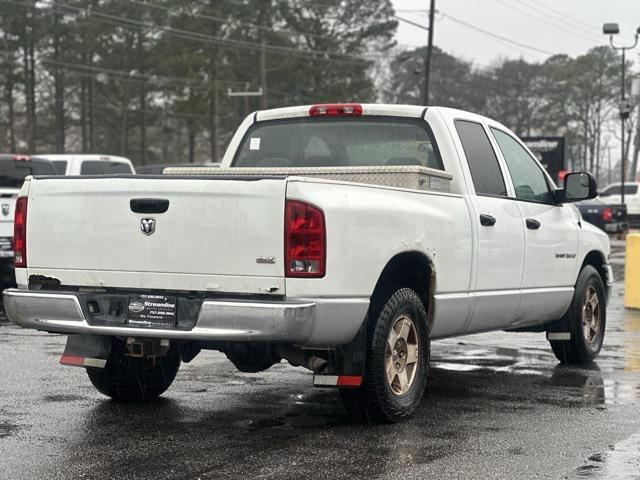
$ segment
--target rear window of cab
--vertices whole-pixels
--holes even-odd
[[[31,157],[27,160],[0,159],[0,187],[10,187],[17,188],[21,187],[24,182],[25,177],[31,175],[56,175],[57,173],[52,163],[47,160]]]
[[[351,167],[413,165],[443,170],[443,164],[432,133],[425,120],[393,117],[341,117],[337,118],[301,118],[263,122],[253,125],[245,136],[232,165],[236,167]]]

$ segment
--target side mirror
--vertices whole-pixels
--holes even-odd
[[[583,172],[567,173],[564,179],[564,189],[561,198],[562,203],[575,202],[595,198],[597,195],[597,183],[594,177],[589,173]]]

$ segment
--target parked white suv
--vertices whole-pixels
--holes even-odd
[[[125,157],[106,155],[80,154],[47,154],[38,156],[51,161],[60,175],[92,175],[127,174],[134,174],[135,170],[131,161]]]
[[[546,332],[554,353],[562,363],[590,363],[599,353],[604,337],[608,291],[612,281],[608,235],[586,222],[567,203],[596,196],[595,179],[585,172],[566,175],[564,189],[557,189],[541,165],[516,136],[496,121],[458,110],[410,106],[343,104],[306,106],[257,112],[244,121],[231,141],[220,168],[179,168],[166,170],[162,176],[142,176],[34,178],[25,183],[17,202],[16,231],[21,247],[14,254],[19,288],[4,291],[7,317],[24,327],[70,334],[61,363],[85,367],[92,383],[101,393],[120,400],[148,400],[167,390],[183,361],[188,362],[203,349],[221,349],[241,371],[259,372],[284,359],[314,371],[314,385],[339,388],[347,408],[356,415],[393,422],[414,412],[426,386],[431,340],[494,330]]]

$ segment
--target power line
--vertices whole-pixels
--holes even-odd
[[[515,6],[504,0],[495,0],[499,3],[523,15],[545,24],[557,30],[559,30],[565,33],[570,34],[587,41],[593,42],[596,36],[589,32],[590,38],[583,34],[568,29],[573,26],[565,24],[559,25],[550,22],[553,20],[553,16],[543,11],[549,18],[547,19],[534,15]],[[540,9],[524,4],[523,6],[541,11]]]
[[[274,29],[250,22],[239,22],[234,20],[234,25],[245,26],[261,30],[267,31],[274,34],[296,36],[304,36],[334,40],[334,38],[330,36],[308,32],[304,32],[288,29]],[[163,6],[152,2],[136,0],[128,0],[132,3],[164,11],[171,15],[176,15],[176,10],[169,7]],[[207,20],[212,22],[226,24],[229,20],[225,18],[201,13],[188,13],[180,12],[192,18],[197,18]]]
[[[172,77],[150,74],[143,74],[135,72],[130,72],[91,65],[78,64],[69,62],[46,59],[42,59],[41,62],[45,64],[50,64],[56,66],[66,67],[75,70],[81,70],[93,72],[97,74],[115,75],[128,78],[134,81],[147,82],[157,85],[157,80],[168,85],[197,87],[209,90],[215,85],[233,85],[246,84],[246,82],[234,81],[210,80],[194,80],[183,77]]]
[[[229,48],[234,47],[252,50],[258,50],[262,48],[261,43],[243,40],[225,39],[197,32],[193,32],[177,28],[158,25],[152,23],[128,18],[93,10],[87,13],[86,9],[57,2],[56,7],[73,12],[79,15],[85,15],[99,22],[112,24],[118,26],[164,32],[168,35],[178,38],[209,44],[214,44]],[[318,61],[347,64],[361,66],[368,64],[360,58],[351,54],[333,53],[318,50],[302,49],[271,44],[267,44],[266,49],[274,54],[299,56]],[[44,10],[34,5],[20,0],[0,0],[0,2],[23,6],[35,10]],[[63,11],[54,10],[52,13],[56,15],[66,15]],[[343,57],[344,59],[334,57]]]
[[[423,25],[405,18],[401,17],[400,17],[396,15],[394,18],[399,21],[403,22],[418,28],[429,31],[429,28]]]
[[[443,16],[459,24],[493,38],[516,46],[547,55],[555,55],[556,53],[536,47],[519,42],[496,34],[487,30],[481,28],[455,17],[450,14],[442,12]]]
[[[558,17],[564,21],[568,21],[573,23],[588,28],[583,28],[584,31],[588,33],[595,34],[594,31],[600,32],[600,28],[594,25],[584,22],[573,17],[564,12],[558,10],[543,4],[535,0],[528,0],[529,3],[537,5],[541,11],[547,11],[544,13],[548,14],[551,12],[556,13]],[[523,0],[517,0],[521,3],[524,3]]]

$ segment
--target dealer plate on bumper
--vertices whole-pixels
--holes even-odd
[[[128,324],[131,326],[147,328],[175,328],[176,324],[177,297],[173,296],[155,295],[130,295],[128,307]]]

